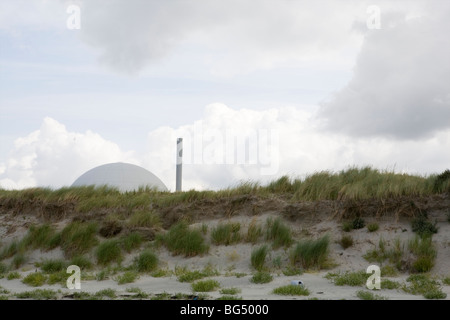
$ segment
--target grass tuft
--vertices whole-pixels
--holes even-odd
[[[251,254],[251,265],[258,271],[262,271],[264,267],[265,262],[268,251],[268,249],[267,245],[263,245],[263,246],[253,250]]]
[[[152,272],[157,268],[159,261],[158,257],[155,253],[148,249],[140,253],[138,257],[136,257],[135,262],[136,268],[138,272],[143,272],[148,273]]]
[[[292,244],[293,240],[292,238],[291,231],[288,226],[285,225],[279,217],[275,219],[269,217],[266,222],[266,239],[272,241],[274,249],[281,247],[288,247]]]
[[[210,279],[208,280],[202,280],[191,284],[192,290],[196,292],[207,292],[214,291],[220,287],[220,283],[219,282],[215,280]]]
[[[288,285],[276,288],[272,291],[274,295],[275,294],[280,295],[301,296],[309,296],[310,292],[308,289],[302,286],[296,285],[291,285]]]
[[[257,284],[262,284],[271,282],[273,280],[273,276],[269,273],[265,272],[258,272],[254,274],[250,280],[250,282]]]
[[[190,230],[186,222],[183,221],[178,223],[171,227],[169,231],[161,238],[163,242],[172,254],[177,255],[183,254],[187,257],[199,255],[206,253],[210,248],[206,245],[203,237],[201,231],[197,230]]]
[[[96,255],[97,261],[99,264],[104,266],[113,262],[119,263],[121,262],[123,257],[122,256],[121,248],[117,239],[110,239],[112,240],[107,240],[103,242],[97,247],[96,251]]]
[[[330,236],[326,235],[316,240],[305,240],[298,242],[291,252],[290,259],[292,264],[300,263],[304,269],[315,268],[319,269],[323,267],[326,261],[328,256],[329,241],[329,237]]]
[[[78,255],[81,255],[90,251],[93,247],[97,245],[98,241],[96,237],[97,229],[97,224],[93,222],[89,223],[84,223],[76,221],[69,224],[62,230],[61,235],[61,246],[66,256],[67,257],[71,258]]]
[[[236,243],[241,240],[240,227],[240,223],[228,223],[224,224],[219,224],[212,230],[211,235],[212,240],[214,244],[219,245],[228,245]]]

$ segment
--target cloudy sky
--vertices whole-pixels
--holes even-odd
[[[337,171],[352,166],[370,165],[379,169],[425,175],[442,172],[450,166],[450,0],[371,1],[349,0],[172,0],[168,1],[134,0],[0,0],[0,188],[17,189],[38,186],[60,187],[70,185],[81,174],[97,165],[120,161],[140,165],[156,174],[173,191],[175,186],[176,138],[184,138],[183,189],[220,189],[245,181],[267,182],[284,175],[299,177],[321,170]]]

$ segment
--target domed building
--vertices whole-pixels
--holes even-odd
[[[139,166],[127,163],[122,163],[112,163],[99,166],[92,169],[86,172],[76,179],[72,186],[91,186],[89,185],[116,187],[120,192],[125,192],[137,190],[141,187],[155,188],[159,191],[168,191],[168,190],[164,183],[155,175],[149,171]]]

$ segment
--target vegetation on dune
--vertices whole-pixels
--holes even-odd
[[[390,171],[382,171],[369,167],[353,167],[337,172],[323,171],[314,173],[302,179],[294,179],[284,176],[264,186],[254,182],[241,183],[235,187],[217,191],[200,191],[192,190],[176,193],[155,191],[149,188],[142,188],[137,191],[122,193],[113,188],[88,186],[82,187],[67,187],[55,190],[48,188],[33,188],[21,190],[6,190],[0,189],[0,203],[4,204],[7,208],[33,206],[40,209],[51,209],[60,214],[64,214],[64,211],[58,212],[57,207],[66,204],[73,210],[81,213],[103,208],[125,208],[130,210],[148,207],[152,205],[160,207],[174,206],[181,203],[188,203],[205,199],[221,199],[244,195],[254,195],[265,197],[274,194],[290,195],[293,200],[308,201],[346,199],[354,200],[369,199],[383,199],[402,196],[422,196],[450,192],[450,169],[442,173],[424,176],[397,173]]]
[[[291,263],[294,265],[298,263],[305,269],[314,268],[320,269],[324,267],[328,257],[329,247],[330,240],[328,235],[327,235],[315,240],[302,240],[298,242],[296,246],[292,250],[290,255]]]
[[[205,253],[210,249],[206,243],[200,230],[191,230],[186,222],[182,221],[170,227],[168,232],[164,235],[160,236],[160,241],[165,244],[169,251],[170,251],[175,255],[180,255],[191,256],[200,255]]]

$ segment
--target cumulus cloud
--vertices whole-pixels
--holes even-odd
[[[124,152],[115,144],[90,131],[83,133],[69,132],[64,125],[51,118],[46,118],[39,129],[15,141],[15,146],[6,162],[0,164],[0,187],[5,188],[20,188],[36,186],[58,187],[71,184],[77,177],[92,167],[111,162],[122,161],[140,165],[157,175],[171,190],[175,190],[176,140],[180,136],[184,143],[183,165],[183,189],[220,189],[235,185],[242,181],[252,181],[266,183],[285,175],[295,178],[323,170],[338,171],[354,165],[359,166],[370,165],[376,168],[419,174],[439,173],[446,169],[450,160],[450,130],[444,130],[427,139],[419,140],[396,140],[379,137],[353,137],[342,134],[330,135],[321,131],[314,113],[291,107],[283,107],[262,111],[243,109],[236,110],[218,102],[206,107],[202,118],[179,127],[161,127],[149,132],[146,149]]]
[[[392,170],[416,174],[427,174],[444,171],[450,159],[450,130],[440,132],[431,138],[420,141],[399,141],[382,138],[360,137],[352,137],[341,134],[330,135],[320,131],[320,124],[315,120],[315,114],[291,107],[259,111],[245,109],[235,110],[223,104],[211,104],[206,109],[202,119],[178,128],[162,127],[149,133],[145,163],[156,168],[169,189],[174,190],[175,182],[176,138],[183,137],[184,141],[183,189],[217,189],[235,185],[241,181],[257,181],[263,183],[271,181],[283,175],[294,177],[302,177],[316,171],[327,170],[338,171],[354,165],[359,166],[370,165],[383,170]],[[260,140],[260,133],[265,131],[275,133],[278,140]],[[274,153],[258,154],[259,147],[269,146]],[[245,141],[244,145],[239,145],[237,141]],[[238,159],[246,149],[244,158]],[[256,152],[252,158],[250,152]],[[227,143],[233,147],[227,148]]]
[[[450,80],[450,44],[445,30],[449,30],[450,24],[448,17],[450,13],[450,5],[443,1],[432,1],[420,17],[408,17],[405,13],[392,19],[379,30],[372,30],[366,33],[365,40],[355,65],[353,77],[347,85],[339,91],[328,101],[323,103],[319,116],[326,121],[326,128],[354,136],[380,136],[401,139],[415,139],[430,138],[438,131],[450,128],[450,90],[448,84]],[[383,11],[381,17],[383,22]]]
[[[328,60],[335,60],[337,54],[343,61],[349,53],[348,47],[358,47],[360,43],[350,32],[355,15],[366,15],[365,8],[357,1],[340,2],[324,0],[319,2],[262,0],[257,2],[250,0],[231,0],[227,1],[209,0],[188,1],[184,0],[162,1],[134,0],[127,1],[117,0],[98,1],[84,1],[82,5],[82,16],[81,39],[93,47],[99,50],[101,62],[121,72],[133,74],[139,72],[146,66],[159,62],[178,50],[202,48],[201,57],[214,74],[227,75],[251,71],[256,69],[290,65],[294,62],[299,65],[321,61],[322,65]]]
[[[115,143],[106,140],[99,135],[91,131],[81,133],[69,132],[64,125],[51,118],[47,117],[43,121],[40,128],[24,137],[19,138],[15,140],[14,148],[10,153],[7,161],[0,165],[0,188],[17,189],[38,186],[45,186],[58,187],[71,185],[74,180],[84,172],[98,165],[111,162],[124,161],[138,163],[131,152],[123,152]]]

